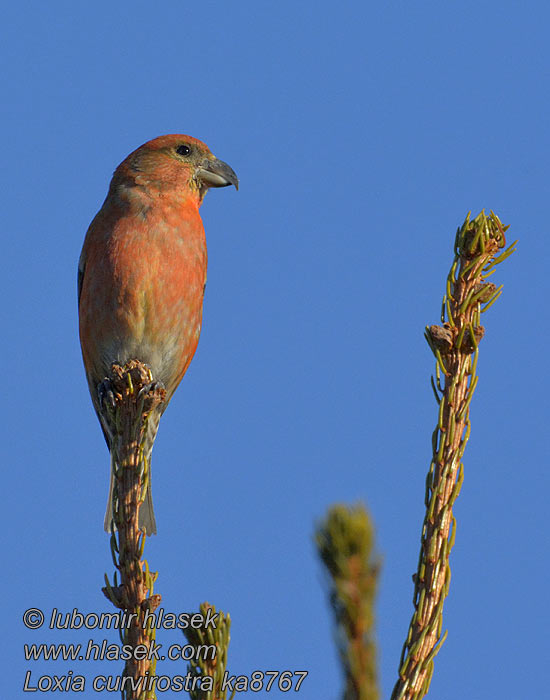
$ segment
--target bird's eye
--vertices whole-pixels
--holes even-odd
[[[176,150],[176,153],[182,156],[188,156],[191,152],[191,148],[187,145],[185,144],[181,144],[183,145],[178,146]]]

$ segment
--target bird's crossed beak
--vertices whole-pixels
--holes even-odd
[[[217,158],[212,157],[206,159],[201,163],[196,172],[196,176],[205,187],[223,187],[233,185],[238,190],[239,181],[236,174],[230,166]]]

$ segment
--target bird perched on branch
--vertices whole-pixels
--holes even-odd
[[[161,415],[190,364],[199,340],[207,264],[206,241],[199,208],[209,187],[239,186],[237,176],[227,164],[214,157],[206,145],[197,139],[183,135],[165,135],[149,141],[130,154],[116,169],[105,202],[88,229],[78,265],[78,292],[81,347],[90,393],[108,445],[111,450],[111,431],[102,411],[98,390],[114,363],[122,365],[133,359],[148,364],[154,379],[163,385],[166,391],[166,400],[148,420],[144,454],[150,458]],[[140,527],[145,527],[148,535],[156,533],[150,482],[140,511]],[[112,520],[113,470],[104,528],[110,531]]]

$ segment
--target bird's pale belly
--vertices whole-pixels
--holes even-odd
[[[107,373],[114,361],[123,364],[131,359],[137,359],[147,364],[151,369],[155,380],[163,382],[170,397],[181,379],[193,356],[197,346],[201,329],[204,273],[200,268],[193,270],[186,268],[184,285],[179,279],[177,283],[161,274],[141,285],[133,285],[131,293],[120,287],[107,305],[113,309],[113,322],[108,338],[100,343],[103,368]]]
[[[155,380],[162,381],[170,396],[175,389],[191,360],[198,344],[201,327],[202,307],[191,314],[174,315],[173,319],[166,319],[167,323],[160,323],[158,318],[148,323],[147,319],[137,324],[117,323],[115,332],[109,342],[103,345],[101,355],[104,370],[107,374],[113,362],[123,364],[132,359],[138,359],[150,367]],[[135,325],[139,325],[139,332],[135,333]]]

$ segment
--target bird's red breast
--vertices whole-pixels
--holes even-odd
[[[80,300],[80,333],[86,372],[98,382],[107,375],[113,362],[124,363],[130,359],[139,359],[149,365],[155,378],[166,385],[168,399],[181,379],[196,349],[200,333],[204,287],[206,280],[207,258],[205,235],[197,204],[164,196],[148,204],[137,214],[130,205],[108,199],[89,229],[84,246],[85,267]]]

